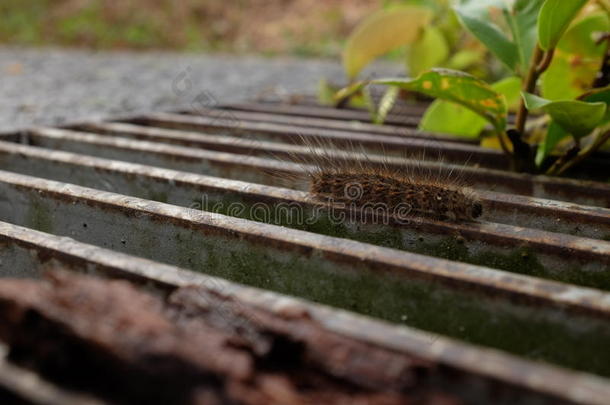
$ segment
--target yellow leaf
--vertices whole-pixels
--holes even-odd
[[[480,146],[484,148],[502,150],[500,140],[498,136],[493,136],[489,137],[485,137],[481,139]],[[505,144],[510,149],[508,150],[512,151],[512,144],[505,137]]]
[[[410,46],[407,53],[407,65],[410,76],[417,76],[427,70],[434,67],[439,67],[447,58],[449,54],[449,47],[442,31],[438,27],[431,26],[426,29],[421,37]]]
[[[356,28],[349,37],[343,53],[343,66],[349,79],[355,78],[362,69],[375,58],[388,52],[400,46],[412,43],[419,38],[421,29],[430,23],[433,15],[430,9],[422,7],[411,6],[378,11],[369,17]]]

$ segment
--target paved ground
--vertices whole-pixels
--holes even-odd
[[[98,53],[72,50],[0,48],[0,131],[33,125],[58,123],[86,118],[122,114],[139,111],[164,110],[188,106],[193,103],[210,103],[250,98],[263,94],[280,94],[314,92],[321,76],[340,83],[344,78],[339,62],[295,59],[270,59],[259,57],[212,56],[191,54],[157,53]],[[369,70],[369,74],[400,73],[400,66],[383,64]]]

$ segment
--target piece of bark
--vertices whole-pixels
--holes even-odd
[[[116,403],[227,404],[261,405],[266,404],[350,404],[387,405],[411,403],[452,404],[459,402],[453,397],[437,392],[426,381],[426,372],[431,366],[425,362],[328,332],[298,309],[278,313],[248,307],[229,297],[220,297],[202,288],[188,287],[177,290],[166,301],[142,292],[125,281],[112,281],[54,271],[44,280],[0,280],[0,338],[10,347],[9,360],[31,369],[59,385],[86,392]]]

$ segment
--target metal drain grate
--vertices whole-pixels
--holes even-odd
[[[296,105],[265,102],[202,109],[192,113],[159,113],[99,122],[85,122],[63,128],[39,128],[3,135],[0,141],[0,225],[2,276],[38,276],[43,269],[58,265],[155,286],[166,291],[194,283],[248,305],[278,314],[286,305],[305,311],[328,332],[438,365],[428,382],[473,403],[546,401],[603,404],[610,395],[610,183],[610,158],[600,154],[574,175],[588,180],[524,175],[505,172],[508,163],[501,153],[435,134],[421,134],[412,127],[422,107],[408,107],[390,117],[390,125],[380,127],[352,120],[366,118],[361,111],[315,107],[306,96]],[[311,136],[326,138],[338,145],[358,144],[373,162],[383,151],[389,164],[462,170],[486,203],[486,212],[480,223],[448,223],[426,219],[407,225],[393,222],[331,223],[307,192],[283,186],[268,170],[293,173],[302,169],[284,158],[293,154],[304,161],[313,158],[301,139]],[[0,387],[35,403],[66,403],[71,396],[46,382],[16,385],[11,381],[36,378],[31,373],[0,362]],[[444,161],[409,161],[400,157],[407,151],[444,157]]]

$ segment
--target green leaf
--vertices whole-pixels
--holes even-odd
[[[414,79],[404,78],[395,78],[379,79],[368,82],[362,81],[354,83],[338,92],[336,97],[340,98],[361,91],[363,87],[370,83],[388,85],[411,91],[419,92],[439,99],[455,103],[465,107],[470,111],[490,122],[497,132],[503,132],[506,127],[507,107],[504,95],[496,91],[485,82],[465,73],[446,69],[433,69]],[[511,89],[516,84],[512,78],[509,82],[500,81],[500,88]]]
[[[592,90],[581,96],[582,99],[589,102],[603,102],[610,105],[610,86],[605,86],[607,87],[596,88]]]
[[[596,13],[591,15],[587,15],[574,22],[561,39],[558,44],[552,63],[542,77],[541,92],[543,97],[551,100],[574,99],[588,89],[599,71],[601,58],[605,51],[605,44],[597,45],[595,39],[596,33],[610,30],[610,23],[605,13]]]
[[[419,124],[419,130],[441,133],[451,134],[466,138],[477,138],[488,123],[484,118],[468,109],[458,104],[442,100],[435,100],[427,109]]]
[[[455,134],[462,137],[473,138],[478,137],[488,122],[479,115],[468,109],[460,105],[450,102],[436,99],[426,111],[419,125],[420,130],[443,133]],[[517,77],[511,77],[500,80],[490,87],[502,95],[506,98],[508,105],[518,105],[520,98],[521,80]]]
[[[544,98],[555,100],[563,100],[576,98],[590,87],[596,76],[599,71],[600,66],[600,62],[599,58],[585,58],[578,56],[573,56],[557,50],[550,66],[542,77],[541,93]]]
[[[555,47],[564,33],[568,28],[571,22],[576,16],[580,10],[587,2],[587,0],[546,0],[541,9],[538,21],[538,30],[539,44],[542,49],[547,51]]]
[[[402,78],[373,80],[372,83],[383,84],[394,86],[428,95],[428,96],[460,104],[478,114],[490,122],[497,131],[504,131],[506,124],[507,107],[503,96],[495,91],[486,83],[466,73],[447,69],[433,69],[422,74],[415,79]]]
[[[606,114],[601,123],[598,124],[598,126],[610,122],[610,86],[594,89],[583,95],[581,95],[581,100],[588,102],[601,102],[605,103],[608,107],[606,111]]]
[[[541,93],[543,97],[550,100],[575,99],[582,92],[579,85],[582,75],[577,75],[578,71],[570,62],[569,55],[557,52],[551,64],[547,70],[543,75],[541,81]]]
[[[449,47],[445,38],[441,30],[434,26],[426,28],[421,38],[407,48],[407,64],[410,76],[416,76],[429,69],[438,66],[448,58],[449,52]]]
[[[550,115],[553,120],[567,132],[576,138],[580,138],[589,134],[601,121],[604,117],[607,109],[606,103],[598,102],[591,103],[582,101],[570,100],[553,101],[547,100],[529,93],[523,93],[522,95],[525,101],[527,108],[531,110],[541,110]]]
[[[463,70],[468,68],[478,62],[484,60],[485,56],[484,51],[480,50],[473,50],[468,49],[459,51],[452,55],[446,63],[446,67],[452,69],[459,70]]]
[[[519,77],[514,76],[502,79],[495,83],[491,85],[491,88],[505,97],[508,108],[511,109],[517,108],[520,102],[521,98],[521,94],[522,82]]]
[[[355,78],[362,69],[375,58],[401,46],[414,42],[419,36],[421,29],[429,24],[433,16],[432,11],[426,7],[409,6],[382,10],[373,14],[360,24],[352,33],[348,39],[343,54],[343,67],[349,79]]]
[[[545,137],[539,146],[536,152],[535,163],[539,167],[543,164],[544,160],[548,157],[559,142],[570,135],[568,132],[567,132],[559,125],[555,121],[551,121],[549,126]]]
[[[504,13],[507,11],[508,3],[503,0],[490,0],[486,1],[476,0],[463,0],[460,5],[454,8],[463,25],[497,57],[512,71],[516,71],[519,60],[519,52],[516,44],[514,43],[494,24],[490,14],[490,10],[498,10]]]
[[[517,0],[514,5],[512,12],[505,11],[505,17],[511,29],[513,36],[519,55],[520,67],[522,71],[530,65],[530,61],[532,57],[537,40],[537,19],[544,0]]]
[[[605,32],[610,31],[610,21],[606,13],[596,13],[585,16],[574,23],[566,32],[557,46],[560,50],[571,54],[594,58],[599,58],[605,53],[605,46],[596,42],[596,33]]]
[[[551,120],[546,137],[539,146],[536,157],[536,165],[541,166],[544,161],[552,152],[559,142],[571,135],[555,122]],[[581,100],[591,103],[601,102],[607,104],[605,105],[610,106],[610,86],[602,88],[594,89],[587,93],[580,96]],[[601,121],[596,126],[607,124],[610,120],[610,108],[607,107],[605,115]]]
[[[507,109],[505,98],[490,87],[487,83],[468,74],[457,71],[445,69],[433,69],[422,74],[417,79],[380,79],[372,81],[372,83],[391,85],[397,86],[403,89],[422,93],[432,97],[460,104],[487,119],[498,132],[504,131],[506,124]]]

